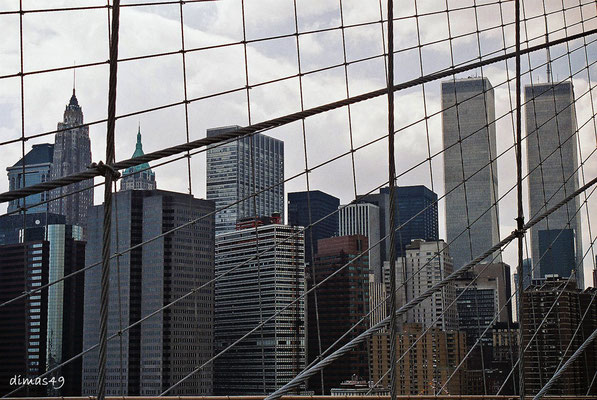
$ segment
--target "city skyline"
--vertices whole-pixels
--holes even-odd
[[[171,396],[295,395],[342,394],[489,395],[597,393],[596,348],[597,328],[597,288],[590,287],[597,271],[592,224],[597,214],[597,116],[596,112],[597,8],[546,0],[541,5],[523,1],[520,18],[513,16],[520,3],[465,0],[455,8],[442,0],[394,2],[394,17],[379,0],[333,0],[175,1],[85,6],[86,0],[38,0],[39,4],[7,0],[0,8],[1,55],[7,55],[0,65],[0,169],[7,172],[0,185],[0,308],[5,308],[0,331],[2,395]],[[589,181],[592,185],[541,221],[533,218]],[[27,381],[44,373],[67,380],[63,389]],[[516,294],[519,261],[523,272],[533,272]],[[21,187],[51,181],[40,196]],[[47,204],[27,210],[22,195]],[[514,51],[514,37],[521,39],[522,55]],[[12,368],[26,380],[14,383]],[[548,200],[565,179],[564,191]],[[548,387],[566,367],[558,386]],[[577,277],[570,272],[579,261]]]

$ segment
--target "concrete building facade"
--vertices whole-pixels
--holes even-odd
[[[288,382],[306,366],[306,349],[305,298],[298,299],[305,293],[304,235],[300,232],[301,227],[294,227],[276,223],[271,223],[247,228],[217,235],[215,267],[216,275],[221,277],[215,283],[215,354],[221,352],[264,320],[271,318],[265,325],[215,360],[214,390],[216,395],[262,395],[273,391]],[[274,317],[277,311],[282,313]]]
[[[214,277],[214,218],[207,215],[215,210],[213,202],[194,198],[190,195],[160,190],[126,190],[115,193],[112,221],[111,248],[113,252],[126,249],[192,220],[200,221],[127,252],[111,261],[110,310],[108,321],[108,335],[114,334],[119,328],[133,323],[197,288],[206,285],[192,295],[123,333],[122,341],[115,339],[108,343],[106,393],[110,395],[158,395],[213,356],[213,286],[208,284]],[[99,311],[101,283],[101,267],[88,269],[85,275],[84,332],[83,338],[85,349],[99,342]],[[102,243],[103,205],[92,207],[89,217],[89,239],[86,257],[86,266],[101,261]],[[212,395],[213,369],[208,365],[169,393],[179,395]],[[94,395],[97,391],[98,351],[94,350],[83,356],[83,395]],[[122,373],[121,368],[121,344],[122,348]]]
[[[527,142],[527,165],[529,173],[529,202],[531,218],[540,214],[554,205],[579,188],[576,125],[573,86],[571,80],[557,83],[534,84],[525,87],[525,115]],[[580,198],[577,197],[531,228],[531,253],[534,267],[534,277],[543,277],[548,274],[556,273],[561,276],[570,276],[571,271],[576,271],[576,279],[580,288],[584,287],[584,277],[582,259],[582,242]],[[572,252],[576,254],[564,258],[556,256]],[[553,251],[547,251],[551,247]]]
[[[454,268],[457,270],[499,242],[498,227],[499,218],[497,205],[498,193],[497,161],[495,119],[495,104],[493,88],[487,78],[467,78],[442,82],[442,124],[444,156],[444,179],[446,195],[446,236],[454,262]],[[501,262],[501,255],[496,253],[486,261]]]

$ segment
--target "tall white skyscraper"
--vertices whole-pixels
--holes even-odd
[[[284,142],[262,134],[257,134],[249,138],[243,138],[218,146],[212,146],[207,152],[207,199],[215,202],[216,210],[232,205],[232,206],[216,213],[216,234],[234,231],[237,220],[250,217],[269,216],[278,212],[284,218]],[[238,129],[238,125],[207,130],[207,136],[212,137]],[[257,211],[255,211],[253,198],[249,197],[255,192],[260,193],[255,197]],[[253,177],[253,170],[255,174],[255,181]]]
[[[467,78],[442,82],[442,124],[444,155],[444,179],[446,195],[446,219],[447,237],[454,263],[454,268],[458,269],[499,242],[498,227],[498,207],[494,205],[498,198],[498,187],[496,153],[495,109],[493,88],[487,78]],[[501,256],[496,253],[494,262],[501,262]]]
[[[579,188],[575,106],[572,81],[556,83],[533,84],[525,87],[525,113],[527,141],[527,157],[529,176],[529,191],[530,215],[527,220],[547,210]],[[575,267],[578,287],[584,288],[582,257],[582,246],[580,200],[578,196],[531,229],[531,244],[534,276],[541,277],[547,274],[556,274],[567,278]]]
[[[357,235],[358,234],[368,237],[369,255],[369,267],[371,272],[381,277],[381,244],[376,244],[380,239],[380,211],[379,207],[373,204],[365,203],[360,203],[356,204],[351,204],[347,206],[341,205],[338,212],[339,226],[339,236]]]

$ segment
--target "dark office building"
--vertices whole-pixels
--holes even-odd
[[[575,259],[575,237],[573,229],[552,229],[548,230],[538,230],[540,262],[540,277],[542,278],[548,275],[558,274],[561,277],[570,277],[572,271],[576,270]]]
[[[335,236],[338,234],[338,217],[337,213],[329,215],[338,209],[340,199],[318,190],[300,192],[288,193],[288,224],[292,226],[298,226],[307,227],[323,218],[325,218],[312,227],[305,230],[305,262],[310,264],[312,255],[317,253],[318,249],[318,240]],[[309,203],[310,201],[311,217],[309,219]]]
[[[400,231],[401,241],[398,240],[399,235],[396,234],[397,240],[395,246],[397,256],[401,256],[405,254],[405,248],[415,239],[422,239],[426,241],[439,241],[438,220],[437,194],[422,185],[415,186],[400,186],[395,188],[396,192],[396,221],[398,221],[398,226],[405,224]],[[385,234],[389,233],[389,220],[390,215],[389,210],[389,199],[390,189],[387,187],[380,189],[380,193],[388,195],[388,208],[385,214],[387,219],[386,225],[388,230]],[[408,222],[412,217],[412,221]]]
[[[369,264],[366,256],[363,256],[322,285],[317,290],[317,310],[319,314],[319,331],[321,339],[321,350],[325,350],[368,313]],[[368,248],[367,239],[364,235],[352,235],[319,240],[314,266],[307,267],[309,288],[313,286],[314,281],[320,282]],[[348,380],[354,375],[365,377],[369,376],[367,347],[363,344],[327,367],[324,372],[324,389],[321,388],[321,379],[319,373],[309,380],[309,390],[313,390],[317,394],[330,394],[330,389],[340,387],[341,382]],[[308,297],[308,363],[312,362],[319,354],[319,349],[315,299],[313,292]],[[356,328],[332,349],[333,351],[364,331],[367,327],[360,323]]]
[[[200,217],[204,217],[197,222],[145,244],[126,253],[111,262],[110,312],[108,323],[108,335],[115,334],[121,325],[126,327],[214,278],[214,216],[205,216],[215,210],[213,202],[194,198],[190,195],[160,190],[127,190],[115,193],[112,223],[111,252],[122,251]],[[107,362],[107,395],[158,395],[209,359],[213,353],[213,287],[209,285],[122,334],[123,372],[121,376],[120,339],[114,339],[108,343]],[[101,267],[86,270],[83,339],[85,349],[99,342],[99,317]],[[89,266],[101,260],[103,213],[103,205],[90,208],[88,221],[89,235],[86,262]],[[172,391],[171,395],[212,395],[212,368],[208,365]],[[83,395],[95,395],[97,391],[98,350],[83,356]]]
[[[512,323],[511,308],[506,304],[511,295],[510,268],[506,263],[494,263],[492,264],[479,264],[455,281],[457,295],[459,295],[457,302],[459,323],[459,330],[466,332],[466,340],[467,348],[474,348],[467,360],[468,377],[467,375],[468,394],[495,393],[489,389],[502,383],[497,381],[504,376],[495,374],[496,370],[493,365],[493,337],[492,328],[488,330],[476,346],[474,346],[488,326],[492,326],[498,323]],[[494,322],[495,315],[500,312],[498,317]]]
[[[82,332],[84,275],[80,274],[72,278],[3,307],[4,316],[0,321],[0,393],[6,394],[17,387],[9,385],[10,378],[19,375],[23,377],[37,377],[82,351]],[[27,229],[24,243],[0,246],[0,303],[12,299],[23,293],[59,279],[84,267],[85,242],[81,241],[82,231],[80,227],[54,224],[41,229]],[[31,386],[20,391],[16,396],[75,396],[81,394],[81,359],[71,362],[48,377],[64,377],[64,386],[55,391],[51,386]]]
[[[524,292],[523,313],[523,343],[525,347],[530,344],[524,355],[525,395],[535,395],[553,375],[560,364],[565,363],[584,341],[597,327],[597,302],[590,300],[596,289],[588,289],[584,291],[577,289],[575,281],[554,277],[548,277],[541,280],[537,280]],[[551,395],[586,395],[595,373],[597,354],[597,346],[593,344],[587,348],[579,359],[572,363],[546,394]],[[589,395],[597,395],[597,387],[592,385]],[[580,329],[575,336],[575,332],[580,323]],[[581,325],[582,316],[587,313]],[[535,332],[537,336],[530,342]],[[570,348],[566,351],[571,341]]]
[[[23,214],[13,214],[0,217],[0,245],[14,244],[19,243],[19,234],[23,228]],[[44,232],[44,228],[46,225],[57,224],[65,224],[66,218],[64,215],[53,214],[49,213],[27,213],[25,217],[25,225],[27,229],[39,230],[40,232]],[[45,237],[42,233],[41,238]]]

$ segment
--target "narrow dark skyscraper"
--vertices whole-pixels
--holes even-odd
[[[311,255],[317,253],[318,249],[318,240],[332,237],[338,234],[338,218],[337,214],[329,215],[338,209],[339,203],[339,199],[333,196],[318,190],[298,192],[288,193],[288,221],[289,225],[307,227],[309,226],[309,207],[308,200],[310,200],[311,206],[311,223],[314,223],[325,217],[325,219],[315,225],[311,228],[305,229],[305,263],[311,264]],[[313,249],[311,249],[311,234],[312,238]]]
[[[73,93],[65,110],[63,121],[58,123],[58,132],[55,137],[53,160],[50,175],[52,180],[83,171],[85,171],[92,161],[90,140],[88,126],[83,126],[83,113],[73,89]],[[66,215],[66,224],[78,225],[85,227],[88,210],[93,204],[93,180],[89,180],[53,190],[50,195],[53,200],[48,207],[51,213]]]

